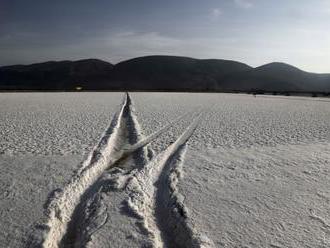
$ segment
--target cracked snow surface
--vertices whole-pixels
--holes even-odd
[[[330,103],[327,99],[309,98],[220,94],[163,93],[40,93],[0,93],[0,247],[247,247],[330,247]]]

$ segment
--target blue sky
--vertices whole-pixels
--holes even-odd
[[[90,58],[100,58],[114,63],[138,56],[156,54],[179,55],[200,58],[217,58],[237,60],[255,66],[275,61],[286,62],[308,71],[321,72],[330,72],[330,1],[326,0],[191,0],[170,0],[164,1],[148,0],[58,0],[54,1],[36,0],[31,1],[21,0],[0,0],[0,65],[20,63],[30,63],[51,60]]]

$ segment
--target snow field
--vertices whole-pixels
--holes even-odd
[[[1,109],[0,171],[1,193],[1,247],[41,246],[46,247],[139,247],[143,246],[160,247],[328,247],[330,238],[328,218],[330,195],[327,179],[329,175],[329,102],[306,98],[254,97],[245,95],[215,94],[155,93],[132,93],[126,98],[120,93],[20,93],[0,95]]]

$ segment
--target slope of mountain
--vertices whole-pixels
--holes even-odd
[[[113,65],[102,60],[90,59],[75,61],[48,62],[29,65],[19,65],[0,67],[0,89],[7,90],[72,90],[79,86],[86,90],[124,90],[159,91],[163,90],[168,91],[249,91],[253,90],[291,92],[330,92],[330,74],[319,74],[306,72],[287,64],[276,62],[253,68],[245,64],[235,61],[211,59],[204,60],[185,57],[155,55],[136,58]]]
[[[0,88],[9,89],[55,89],[59,90],[64,89],[72,89],[77,86],[89,88],[90,87],[98,87],[104,83],[110,76],[113,65],[105,61],[94,59],[85,59],[87,60],[69,61],[61,61],[57,62],[53,61],[28,65],[19,65],[0,67]]]
[[[222,83],[222,89],[241,90],[259,89],[266,91],[309,91],[307,92],[316,91],[330,91],[330,74],[319,74],[306,72],[287,64],[283,63],[274,62],[243,72],[228,75]]]
[[[251,69],[251,67],[245,64],[233,61],[223,60],[202,60],[184,57],[166,56],[149,56],[132,59],[118,64],[114,67],[113,74],[113,80],[122,82],[123,86],[126,88],[138,90],[218,90],[218,82],[221,81],[224,76],[230,73],[235,73],[245,71]]]

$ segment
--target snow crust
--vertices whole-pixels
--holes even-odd
[[[247,95],[164,93],[131,93],[130,97],[133,102],[128,106],[122,126],[110,143],[98,151],[98,142],[108,135],[106,131],[116,111],[120,110],[124,93],[0,93],[0,247],[58,247],[67,247],[72,240],[79,238],[74,247],[139,247],[143,246],[162,247],[330,247],[330,222],[329,215],[330,189],[329,184],[330,166],[330,110],[328,101],[319,99],[287,97],[254,97]],[[72,206],[72,210],[65,218],[69,223],[62,231],[68,238],[60,236],[54,245],[44,245],[52,225],[45,225],[49,219],[48,212],[51,200],[63,194],[72,179],[95,167],[94,178],[76,188],[85,197],[66,198],[61,206]],[[115,150],[126,156],[113,166],[103,160],[102,165],[90,155],[95,149],[103,156],[105,151],[111,158]],[[200,111],[202,115],[196,128],[183,143],[175,143],[183,140],[179,138],[189,127]],[[169,153],[169,147],[176,147]]]

